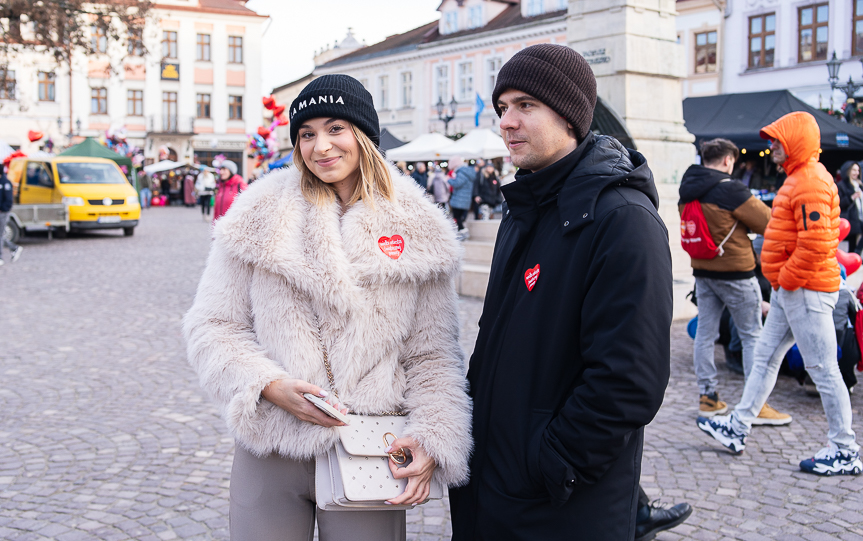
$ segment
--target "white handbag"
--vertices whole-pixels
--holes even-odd
[[[322,510],[333,511],[344,511],[395,510],[412,508],[412,505],[388,505],[384,502],[404,494],[408,479],[394,479],[389,466],[390,457],[398,464],[406,462],[407,456],[400,450],[389,453],[384,452],[390,442],[403,435],[407,420],[405,414],[400,412],[386,412],[378,415],[349,415],[350,425],[336,427],[341,440],[325,453],[316,457],[315,484],[317,506]],[[323,343],[318,326],[324,364],[332,392],[337,399],[338,395],[329,361],[326,348]],[[430,488],[430,493],[426,501],[443,498],[444,485],[433,478]]]

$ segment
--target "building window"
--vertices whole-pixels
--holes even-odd
[[[242,107],[242,96],[229,96],[229,120],[242,120],[243,116]]]
[[[16,74],[15,70],[0,70],[0,99],[15,99]]]
[[[107,88],[91,88],[91,114],[107,114]]]
[[[210,61],[210,50],[211,36],[208,34],[202,34],[198,33],[196,40],[196,59],[199,61]]]
[[[236,36],[231,36],[228,38],[229,42],[229,54],[228,63],[243,63],[243,38]]]
[[[854,7],[853,24],[852,53],[854,56],[863,55],[863,0],[854,0]]]
[[[459,80],[458,92],[459,100],[464,101],[472,99],[473,95],[473,67],[472,62],[465,62],[458,65],[458,82]]]
[[[543,0],[527,0],[527,17],[534,16],[543,14]]]
[[[39,101],[55,101],[55,74],[52,72],[38,72],[38,95]]]
[[[444,14],[444,34],[454,33],[458,31],[458,11],[450,11],[445,13]]]
[[[176,132],[178,128],[177,92],[163,92],[162,119],[163,131],[168,132]]]
[[[178,57],[177,50],[177,31],[163,31],[162,48],[162,57],[170,59],[175,59]]]
[[[144,50],[142,32],[141,28],[136,30],[130,30],[127,40],[127,50],[129,55],[134,56],[144,56]]]
[[[709,32],[699,33],[695,34],[695,73],[712,73],[717,71],[717,31],[711,31]]]
[[[404,107],[410,107],[412,104],[412,72],[405,72],[401,74],[402,105]]]
[[[568,10],[568,6],[569,0],[558,0],[557,5],[558,3],[558,10]]]
[[[126,90],[126,114],[129,116],[144,116],[144,90]]]
[[[491,96],[495,87],[498,74],[501,68],[502,62],[502,58],[493,58],[487,60],[487,70],[488,76],[487,83],[487,96]]]
[[[803,62],[827,59],[828,39],[828,19],[829,11],[827,3],[798,8],[799,37],[798,42],[798,62]]]
[[[469,28],[477,28],[483,26],[482,7],[483,6],[479,5],[477,6],[473,6],[469,8]]]
[[[95,52],[104,53],[107,51],[107,39],[105,29],[96,25],[91,25],[91,47]]]
[[[388,76],[384,75],[379,77],[379,109],[389,109],[388,96]]]
[[[368,84],[368,79],[366,78],[364,78],[359,80],[362,86],[363,86],[367,91],[369,87]]]
[[[773,67],[774,62],[775,40],[775,13],[770,13],[749,18],[749,68]]]
[[[449,88],[450,88],[449,73],[449,65],[438,65],[436,68],[436,101],[441,101],[448,102],[450,93]]]
[[[198,93],[196,97],[197,109],[197,118],[210,118],[211,116],[210,111],[211,95],[209,94]]]

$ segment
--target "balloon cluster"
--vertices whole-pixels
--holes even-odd
[[[129,144],[126,138],[126,128],[123,127],[112,131],[107,129],[103,137],[100,137],[100,143],[117,153],[132,159],[135,166],[138,167],[143,163],[144,158],[142,149]]]
[[[263,106],[272,112],[272,120],[269,127],[262,126],[258,128],[257,133],[249,136],[249,148],[251,155],[256,159],[255,168],[260,167],[264,161],[271,159],[278,151],[278,141],[275,135],[275,131],[278,126],[287,125],[289,122],[285,114],[285,106],[277,104],[274,97],[271,95],[262,99]]]

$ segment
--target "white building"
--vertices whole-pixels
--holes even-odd
[[[71,82],[68,67],[57,67],[52,59],[35,53],[26,53],[9,63],[16,81],[12,92],[0,92],[0,103],[6,121],[0,124],[0,139],[29,151],[36,149],[25,140],[28,129],[39,130],[64,146],[86,136],[98,137],[108,132],[125,131],[129,143],[142,148],[148,161],[158,161],[160,150],[167,149],[175,159],[209,163],[216,154],[224,154],[236,160],[241,170],[245,164],[246,134],[255,131],[261,119],[261,76],[260,51],[264,17],[246,8],[244,0],[162,0],[152,9],[140,39],[148,54],[142,57],[132,35],[128,44],[110,43],[93,30],[91,36],[101,53],[94,56],[73,55]]]
[[[566,43],[566,0],[444,0],[439,7],[440,19],[405,33],[389,37],[382,42],[364,47],[315,68],[313,76],[336,73],[348,74],[361,81],[373,96],[381,125],[400,139],[411,140],[423,133],[444,130],[444,123],[439,118],[436,104],[443,101],[446,114],[454,101],[455,113],[448,126],[448,133],[467,132],[475,126],[478,93],[485,109],[479,114],[479,127],[495,127],[498,120],[490,101],[497,74],[501,66],[521,48],[540,43]]]
[[[830,89],[826,64],[834,52],[843,63],[839,75],[841,82],[845,82],[850,76],[859,81],[863,76],[860,59],[863,55],[863,3],[855,0],[792,1],[788,0],[677,0],[677,8],[680,15],[677,20],[678,34],[687,59],[688,77],[684,86],[685,95],[692,96],[722,93],[737,93],[787,89],[812,106],[822,108],[830,107],[832,96],[834,108],[838,108],[845,100],[845,94]],[[703,58],[715,49],[716,63],[697,64],[698,54]]]

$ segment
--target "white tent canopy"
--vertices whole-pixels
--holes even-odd
[[[394,162],[401,161],[409,162],[416,161],[437,160],[447,158],[441,153],[445,150],[454,145],[454,142],[443,135],[439,133],[427,133],[400,147],[392,149],[386,152],[386,158]]]
[[[186,165],[185,163],[170,161],[172,160],[164,160],[157,163],[151,164],[144,167],[144,171],[148,174],[152,174],[172,170]]]
[[[461,157],[465,159],[489,159],[508,156],[509,152],[503,140],[499,135],[487,128],[478,128],[469,132],[463,137],[447,148],[442,152],[442,156],[449,158],[456,157]]]

